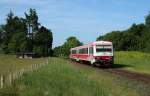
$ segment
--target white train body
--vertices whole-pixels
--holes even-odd
[[[113,46],[112,42],[106,41],[95,41],[97,42],[93,42],[89,44],[73,48],[70,49],[71,53],[70,51],[71,55],[70,53],[70,59],[73,59],[77,61],[88,61],[92,64],[108,65],[112,66],[110,65],[112,65],[114,61],[113,58],[114,60],[113,56],[114,58],[113,50]]]

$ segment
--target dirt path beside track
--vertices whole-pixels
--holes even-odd
[[[149,74],[139,73],[126,70],[122,69],[115,69],[111,68],[113,69],[104,69],[104,71],[109,72],[113,74],[119,75],[120,76],[127,77],[127,78],[135,80],[141,82],[145,83],[149,83],[150,85],[150,75]]]
[[[88,64],[82,63],[82,65],[84,66],[88,66],[92,68],[95,68],[97,70],[102,70],[106,72],[108,72],[112,74],[120,76],[129,78],[130,79],[135,80],[139,82],[145,83],[146,84],[150,84],[150,74],[147,74],[135,72],[123,69],[119,68],[105,68],[93,67]],[[73,64],[81,64],[81,63],[75,62],[70,62]]]

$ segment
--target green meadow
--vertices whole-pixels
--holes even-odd
[[[48,57],[50,58],[26,59],[19,59],[12,55],[0,55],[0,61],[1,59],[0,66],[0,71],[1,73],[5,73],[10,70],[16,70],[22,68],[23,68],[29,65],[34,64],[46,63],[46,60],[48,59],[48,64],[42,67],[35,71],[28,73],[24,73],[20,79],[14,81],[12,85],[2,89],[0,89],[0,96],[149,96],[150,92],[150,84],[147,84],[133,80],[128,79],[128,78],[112,74],[101,69],[96,68],[96,69],[90,66],[86,66],[82,64],[73,64],[69,61],[65,59],[60,58]],[[136,52],[125,52],[121,51],[123,52],[115,52],[115,63],[114,68],[119,68],[123,69],[137,72],[150,74],[150,67],[149,62],[150,58],[150,54],[146,53]]]
[[[20,69],[25,68],[33,64],[40,64],[45,63],[47,59],[45,58],[31,59],[20,59],[15,57],[17,56],[13,55],[4,55],[0,54],[0,74],[6,74],[11,71],[15,71]]]
[[[150,55],[149,53],[145,53],[133,51],[121,51],[119,52],[115,52],[115,58],[114,56],[115,60],[115,66],[119,68],[122,68],[128,70],[137,72],[150,74]]]
[[[150,92],[150,84],[145,84],[137,82],[132,80],[128,80],[127,78],[114,75],[98,69],[80,64],[73,64],[66,60],[58,58],[49,58],[49,64],[41,68],[37,71],[33,72],[29,74],[24,74],[21,79],[17,80],[13,85],[13,86],[6,89],[4,89],[0,91],[2,96],[148,96]]]

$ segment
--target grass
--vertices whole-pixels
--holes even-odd
[[[63,59],[57,58],[50,58],[49,60],[49,64],[43,67],[39,70],[30,74],[24,74],[23,77],[19,80],[17,80],[11,88],[4,89],[0,91],[1,96],[29,96],[148,96],[149,94],[150,87],[148,84],[146,85],[133,81],[131,81],[126,78],[121,77],[105,72],[102,70],[95,70],[94,68],[80,64],[72,64],[69,62]]]
[[[146,84],[135,81],[121,76],[117,76],[106,72],[102,70],[97,70],[91,67],[82,65],[83,64],[72,64],[66,60],[58,58],[49,58],[49,64],[44,66],[38,70],[30,73],[27,73],[23,74],[22,78],[21,78],[13,83],[13,86],[2,89],[0,89],[0,96],[149,96],[150,92],[150,84]],[[149,62],[150,58],[150,54],[139,52],[126,52],[120,51],[122,52],[115,52],[115,67],[117,68],[121,68],[133,71],[150,74],[150,66]],[[6,71],[11,71],[23,68],[27,66],[32,64],[36,64],[45,63],[46,58],[32,59],[19,59],[14,56],[8,55],[0,55],[0,74],[4,74],[8,72]]]
[[[146,53],[139,52],[129,51],[121,51],[119,52],[115,52],[115,64],[118,64],[115,66],[121,67],[128,70],[138,72],[150,74],[150,54]]]
[[[17,56],[13,55],[6,55],[0,54],[0,74],[7,74],[7,72],[12,71],[18,70],[19,69],[24,68],[32,64],[38,64],[45,63],[46,62],[46,58],[42,58],[32,59],[20,59],[15,57]]]

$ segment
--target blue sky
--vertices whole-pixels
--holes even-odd
[[[132,25],[134,23],[144,23],[145,16],[149,13],[150,9],[150,1],[148,0],[0,0],[0,24],[6,23],[5,22],[6,16],[11,9],[15,14],[16,15],[24,17],[24,12],[28,11],[29,8],[34,8],[36,9],[39,16],[39,22],[43,25],[52,30],[54,36],[54,40],[53,45],[56,46],[63,44],[67,37],[71,36],[75,36],[81,41],[84,43],[88,43],[96,40],[96,38],[100,35],[107,34],[105,33],[110,32],[114,30],[122,30],[126,29]]]

